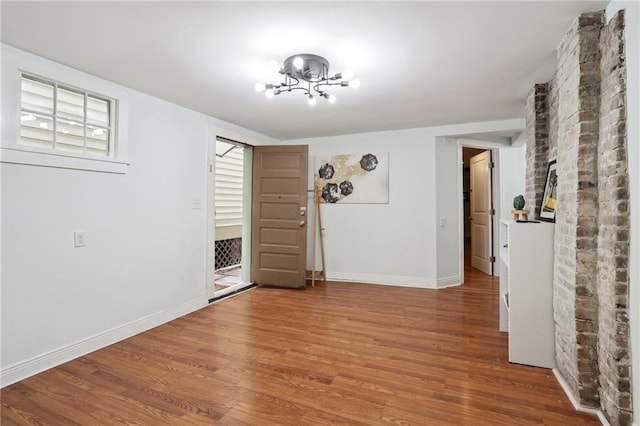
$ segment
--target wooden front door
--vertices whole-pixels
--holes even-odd
[[[307,197],[308,165],[308,147],[304,145],[290,146],[254,146],[253,168],[252,225],[252,278],[255,283],[284,287],[304,288],[306,284]]]
[[[490,168],[491,154],[488,150],[475,156],[470,159],[470,191],[471,229],[471,262],[473,267],[489,275],[492,275],[491,246],[492,248],[492,220],[490,212],[492,207],[491,188],[491,172]]]

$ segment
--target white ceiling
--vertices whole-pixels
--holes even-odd
[[[549,80],[555,68],[555,50],[574,17],[582,12],[604,8],[608,1],[450,2],[146,2],[1,2],[1,41],[120,84],[282,140],[290,139],[524,117],[524,97],[533,84]],[[320,99],[314,107],[309,106],[301,92],[285,93],[269,100],[253,89],[256,81],[279,82],[280,74],[268,70],[269,61],[280,61],[297,52],[324,55],[331,63],[331,73],[351,68],[361,82],[361,88],[335,88],[338,100],[334,105]]]

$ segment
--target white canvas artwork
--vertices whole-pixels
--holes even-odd
[[[325,203],[351,203],[374,204],[389,204],[389,153],[364,153],[362,154],[348,154],[316,157],[315,182],[320,191],[320,202]]]

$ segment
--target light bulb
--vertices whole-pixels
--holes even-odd
[[[304,60],[300,57],[296,57],[293,61],[293,65],[296,69],[301,70],[304,64]]]
[[[329,101],[329,103],[335,103],[336,99],[335,95],[331,94],[325,92],[325,93],[322,94],[322,98],[323,97]]]
[[[314,96],[310,94],[309,93],[308,100],[309,105],[314,105],[316,104],[316,100]]]
[[[274,90],[272,89],[267,89],[265,92],[265,96],[268,98],[272,98],[274,95]]]
[[[347,70],[342,73],[342,78],[347,79],[347,80],[352,78],[354,75],[354,74],[353,70]]]
[[[356,79],[349,82],[349,87],[358,88],[360,87],[360,81]]]
[[[257,92],[261,92],[265,90],[266,87],[265,86],[263,83],[256,83],[254,87]]]

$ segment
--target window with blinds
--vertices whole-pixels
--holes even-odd
[[[114,134],[113,128],[115,100],[67,86],[61,83],[25,74],[21,75],[20,127],[20,136],[19,141],[21,145],[73,155],[108,157],[112,155]]]
[[[225,227],[241,227],[243,212],[242,208],[243,202],[243,176],[244,148],[240,146],[234,145],[218,140],[216,144],[215,185],[215,224],[216,228]]]

